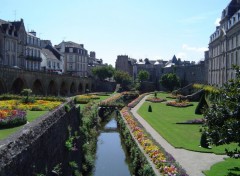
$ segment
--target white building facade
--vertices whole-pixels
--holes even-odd
[[[232,65],[240,65],[240,0],[232,0],[227,7],[223,10],[221,19],[220,26],[217,27],[215,32],[210,36],[209,51],[209,59],[207,59],[208,65],[208,84],[217,86],[221,86],[229,80],[231,79],[235,79],[235,72]]]
[[[36,32],[32,31],[27,33],[27,40],[26,53],[26,57],[25,68],[29,70],[40,70],[40,67],[42,59],[40,54],[41,50],[40,38],[36,37]]]

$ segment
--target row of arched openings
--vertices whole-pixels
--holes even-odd
[[[60,86],[60,90],[59,94],[62,96],[68,96],[68,90],[70,94],[73,95],[77,93],[83,93],[83,87],[81,83],[77,86],[76,85],[74,82],[71,83],[69,91],[67,84],[64,82],[62,82]],[[18,94],[20,94],[23,89],[26,88],[26,84],[24,82],[21,78],[17,78],[13,83],[11,89],[11,93]],[[40,80],[38,79],[34,81],[32,89],[34,95],[44,95],[44,89],[42,84]],[[58,94],[57,87],[56,83],[52,80],[49,84],[47,88],[47,95],[57,96]],[[2,81],[0,79],[0,94],[2,94],[6,92],[6,90]],[[88,89],[89,89],[89,85],[87,83],[85,86],[85,90]]]

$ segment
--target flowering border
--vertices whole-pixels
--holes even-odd
[[[150,158],[152,162],[161,174],[166,175],[173,176],[187,176],[186,172],[177,164],[174,158],[161,147],[156,145],[153,141],[153,140],[149,138],[145,131],[143,130],[135,119],[133,115],[130,113],[129,108],[126,107],[121,110],[122,117],[126,120],[126,122],[130,128],[130,130],[134,137],[143,149],[143,150]]]
[[[26,123],[27,121],[26,115],[26,111],[18,110],[9,110],[3,109],[5,110],[0,110],[2,113],[0,114],[6,114],[6,116],[2,115],[0,117],[0,128],[11,128],[13,127],[22,125]]]
[[[146,101],[149,101],[153,103],[158,103],[166,101],[166,99],[158,98],[153,97],[151,98],[147,98]]]
[[[166,103],[167,106],[180,107],[185,107],[192,106],[194,105],[188,102],[182,102],[170,101]]]

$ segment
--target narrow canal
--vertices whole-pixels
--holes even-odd
[[[130,171],[129,162],[125,152],[124,147],[121,141],[121,136],[118,130],[117,123],[114,117],[115,116],[112,116],[109,122],[104,124],[103,123],[102,129],[99,136],[98,135],[97,151],[96,155],[95,168],[93,172],[93,176],[129,176],[131,175]]]

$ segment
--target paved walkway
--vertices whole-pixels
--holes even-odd
[[[203,153],[190,151],[183,149],[179,149],[175,148],[171,145],[152,128],[137,112],[137,111],[144,102],[147,97],[146,95],[146,97],[142,99],[138,105],[131,109],[131,111],[135,117],[143,126],[146,130],[166,151],[172,155],[175,159],[186,171],[188,175],[193,176],[204,176],[203,172],[201,171],[208,170],[209,170],[212,165],[223,160],[224,157],[228,157],[225,155],[217,155],[209,153]]]

